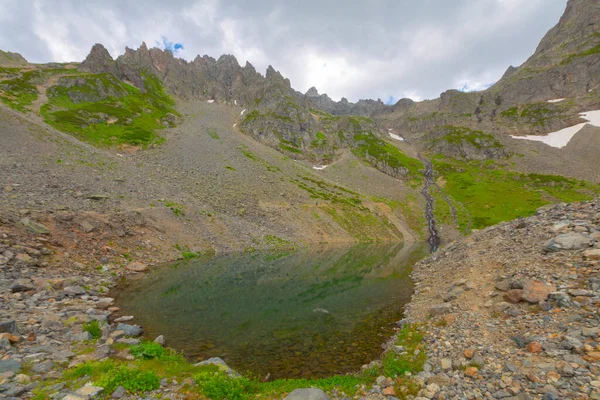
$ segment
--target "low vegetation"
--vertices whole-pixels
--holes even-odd
[[[175,101],[166,94],[158,78],[149,74],[142,74],[146,91],[142,92],[137,88],[123,82],[108,74],[80,74],[76,77],[62,77],[58,84],[47,90],[48,102],[42,106],[41,113],[47,123],[58,129],[98,145],[110,146],[115,145],[129,145],[144,146],[159,141],[158,130],[175,124],[177,113],[174,108]]]
[[[411,376],[422,370],[425,359],[422,328],[415,325],[406,325],[399,332],[395,343],[397,347],[384,354],[381,364],[354,374],[335,376],[319,379],[282,379],[264,382],[255,377],[235,377],[228,375],[222,367],[215,365],[193,366],[179,353],[152,342],[144,342],[133,346],[114,344],[113,349],[131,354],[135,359],[130,361],[117,358],[111,358],[98,361],[89,361],[65,371],[60,379],[48,380],[34,390],[36,400],[50,398],[58,386],[74,390],[89,382],[104,389],[100,398],[109,398],[118,386],[122,386],[131,394],[139,395],[159,388],[161,378],[175,379],[181,382],[191,377],[194,382],[186,384],[182,390],[190,399],[200,396],[214,400],[239,400],[254,399],[258,397],[279,398],[298,388],[314,387],[327,391],[336,390],[348,396],[356,394],[361,385],[372,385],[378,376],[383,375],[396,379],[396,393],[415,394],[418,387]]]
[[[530,216],[534,214],[537,208],[553,202],[568,202],[588,200],[600,193],[600,185],[559,176],[538,174],[526,174],[508,170],[506,166],[491,161],[481,162],[475,161],[465,162],[444,158],[440,156],[432,160],[436,170],[442,177],[445,182],[441,188],[454,203],[464,208],[470,217],[466,217],[465,213],[459,216],[459,227],[464,230],[470,227],[475,229],[479,229],[516,218]]]
[[[359,133],[354,136],[354,143],[352,147],[352,152],[358,157],[380,169],[383,164],[395,170],[403,170],[413,179],[420,181],[420,172],[423,168],[423,164],[418,160],[410,157],[405,154],[396,147],[390,144],[370,133]]]
[[[548,122],[554,119],[567,117],[564,105],[553,105],[546,103],[529,103],[509,108],[501,112],[501,116],[519,123],[524,123],[534,127],[542,128],[546,126]]]
[[[487,147],[503,148],[504,147],[493,135],[484,133],[483,131],[475,130],[465,127],[447,125],[443,127],[444,134],[430,141],[433,143],[440,141],[444,141],[451,144],[460,145],[464,143],[468,143],[480,150],[484,145]]]

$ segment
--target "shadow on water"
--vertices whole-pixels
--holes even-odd
[[[262,376],[270,373],[272,378],[289,377],[319,377],[355,371],[380,355],[382,344],[392,335],[395,322],[401,319],[404,304],[409,301],[412,291],[409,275],[412,265],[426,254],[426,243],[405,249],[400,245],[360,245],[350,248],[326,247],[286,254],[261,253],[228,255],[206,260],[193,260],[159,268],[136,279],[128,279],[118,288],[115,296],[122,315],[135,315],[135,321],[143,326],[148,340],[163,333],[169,347],[177,349],[193,360],[219,356],[236,370]]]

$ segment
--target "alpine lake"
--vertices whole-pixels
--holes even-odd
[[[126,278],[113,293],[121,315],[134,315],[134,322],[144,327],[144,337],[149,340],[164,334],[167,346],[182,352],[191,362],[219,356],[237,372],[263,378],[317,378],[353,372],[381,355],[382,345],[393,335],[396,324],[402,317],[404,305],[409,301],[413,290],[409,275],[413,265],[428,253],[427,243],[406,248],[401,244],[363,244],[352,247],[318,247],[290,252],[236,254],[187,260],[156,268],[147,274]]]

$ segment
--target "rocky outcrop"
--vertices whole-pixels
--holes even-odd
[[[12,52],[5,52],[0,49],[0,66],[11,67],[15,67],[27,65],[28,63],[27,61],[21,54]]]
[[[466,160],[477,160],[500,159],[507,158],[509,154],[501,143],[492,135],[479,131],[463,127],[451,126],[444,126],[434,130],[425,137],[425,149],[431,154],[441,154],[452,158]]]
[[[330,98],[327,94],[322,94],[320,95],[315,87],[312,87],[306,92],[305,97],[317,108],[333,115],[349,115],[370,116],[385,109],[386,105],[380,100],[362,99],[355,103],[349,102],[346,98],[342,98],[339,102],[336,102]]]

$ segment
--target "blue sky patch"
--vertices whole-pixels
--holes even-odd
[[[164,49],[168,50],[175,55],[175,53],[176,55],[179,51],[184,49],[184,45],[180,43],[176,42],[169,41],[166,36],[162,36],[162,45]]]

